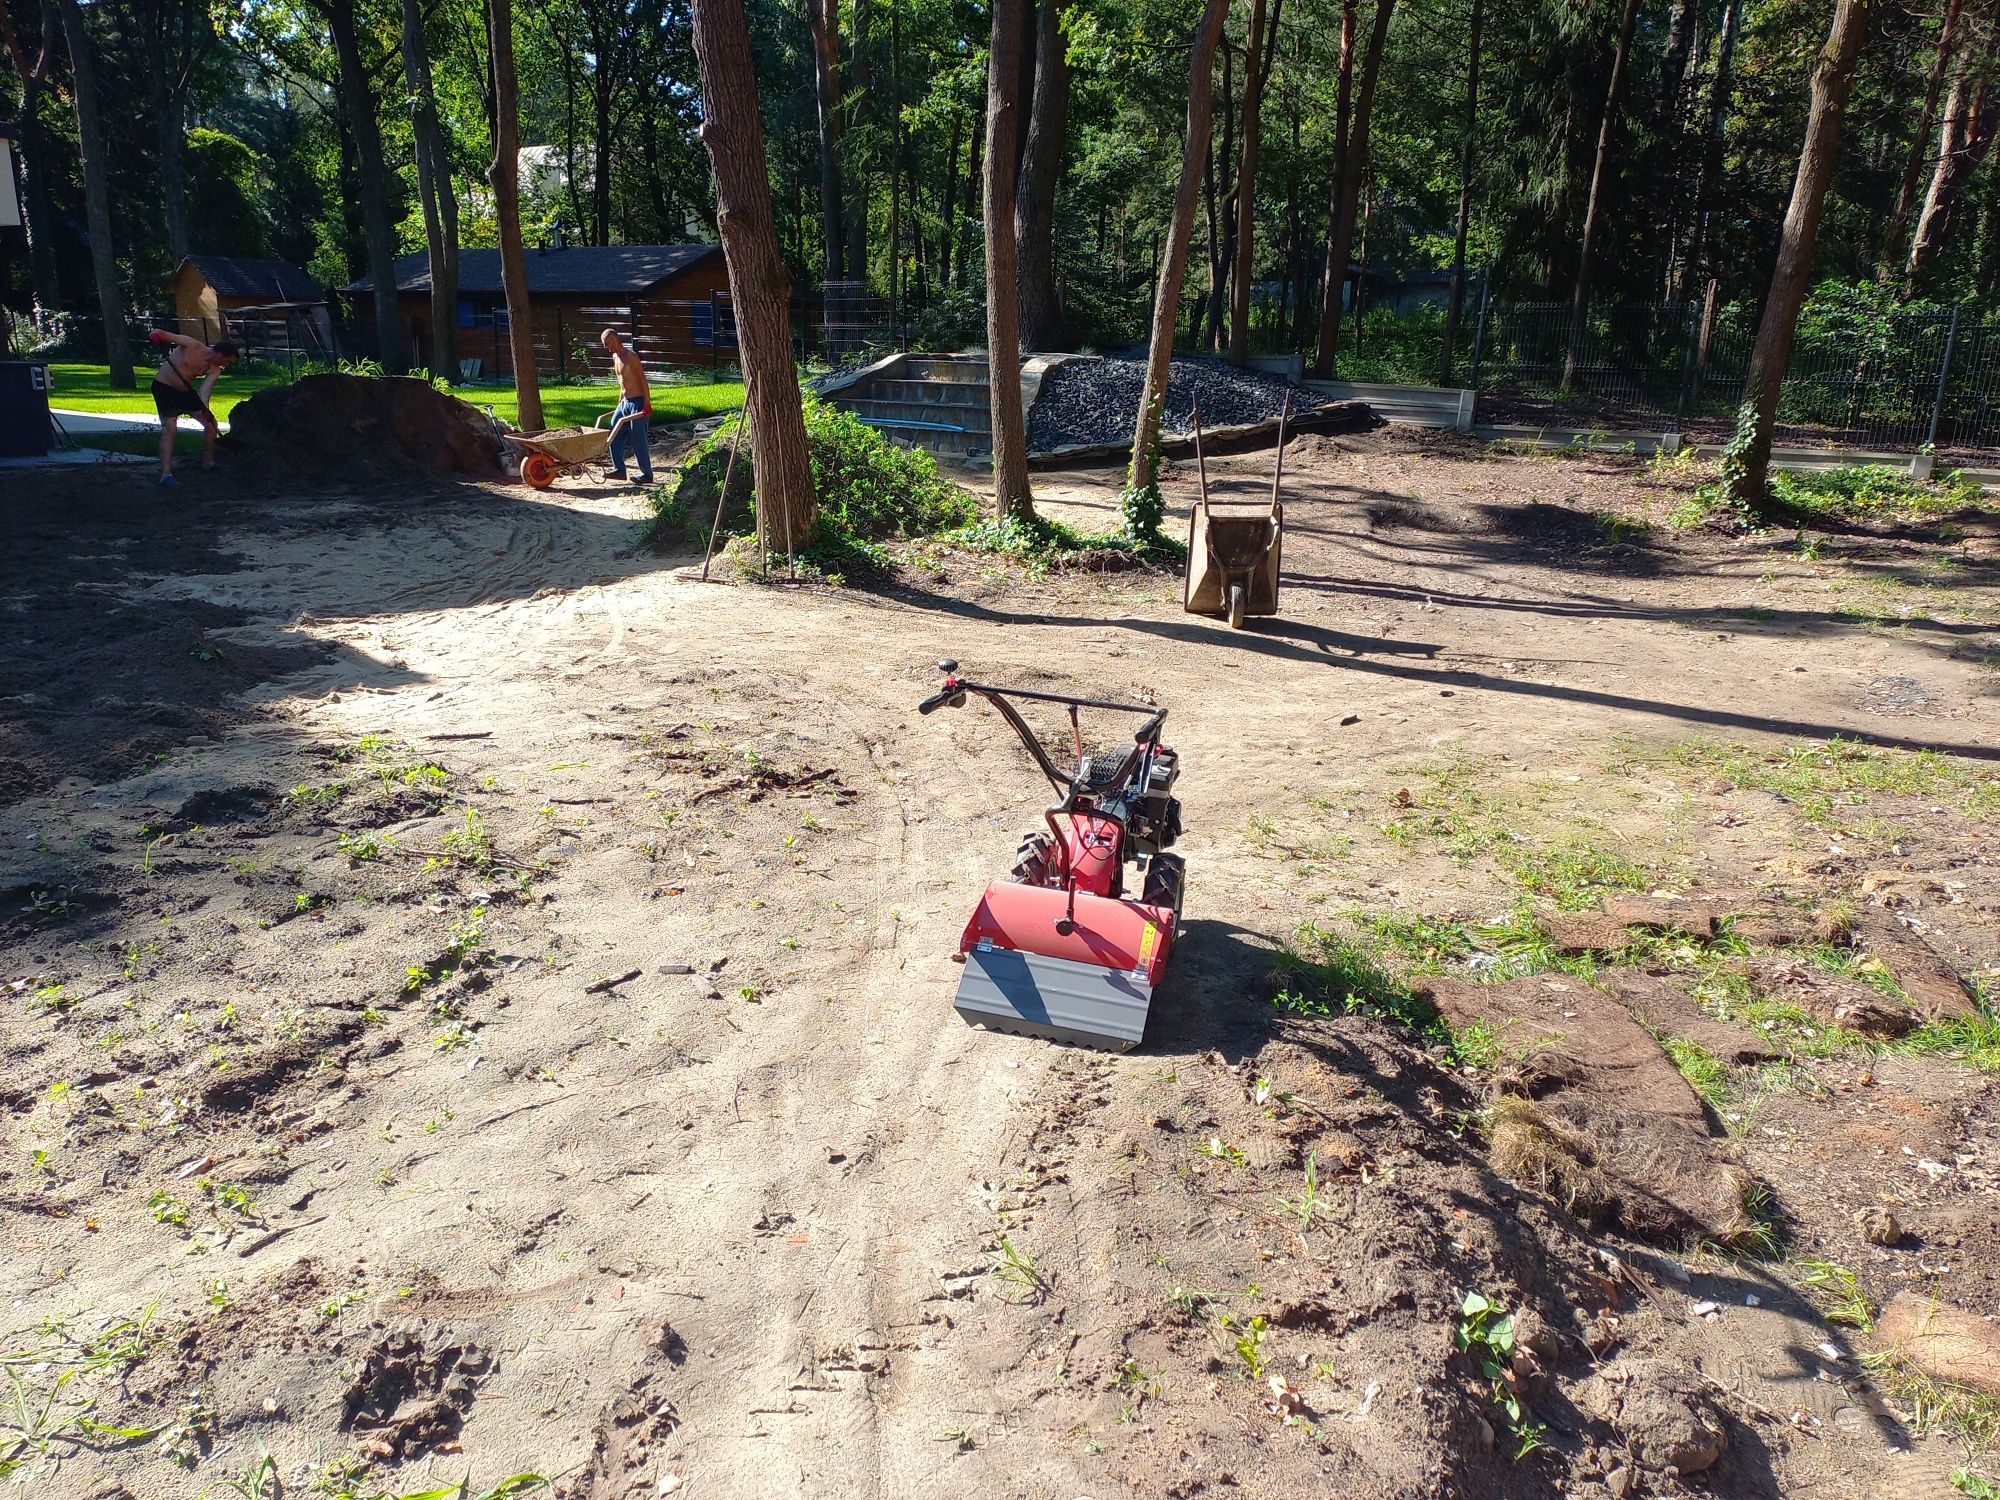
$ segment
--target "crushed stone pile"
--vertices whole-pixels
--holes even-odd
[[[410,471],[441,475],[500,476],[503,446],[488,414],[415,378],[319,374],[260,392],[235,408],[230,418],[231,443],[289,471],[319,476],[356,474],[373,476]]]
[[[1366,404],[1328,401],[1323,395],[1275,375],[1204,359],[1175,359],[1171,364],[1163,417],[1164,434],[1171,439],[1192,436],[1194,410],[1198,402],[1204,431],[1278,421],[1289,390],[1294,419],[1333,410],[1351,414],[1339,430],[1366,430],[1377,424]],[[1064,361],[1045,376],[1027,418],[1029,451],[1041,454],[1081,446],[1130,444],[1144,378],[1143,360],[1093,357]],[[1330,430],[1316,421],[1317,430]]]

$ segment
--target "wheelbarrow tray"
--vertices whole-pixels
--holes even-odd
[[[1204,502],[1197,502],[1191,514],[1184,596],[1184,612],[1221,616],[1229,612],[1229,582],[1242,580],[1246,585],[1246,615],[1267,616],[1277,615],[1282,545],[1282,506],[1263,502]]]
[[[565,465],[574,466],[603,457],[607,450],[611,434],[608,429],[592,427],[574,427],[529,434],[511,434],[507,440],[524,451],[541,453]]]

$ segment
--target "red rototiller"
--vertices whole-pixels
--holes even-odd
[[[1024,835],[1010,877],[990,884],[963,931],[958,959],[966,965],[953,1004],[970,1024],[1125,1051],[1142,1039],[1152,997],[1178,934],[1184,875],[1183,859],[1167,852],[1180,834],[1180,803],[1171,795],[1178,768],[1176,754],[1159,741],[1165,709],[974,683],[957,676],[957,662],[943,661],[943,688],[917,705],[922,714],[965,704],[968,693],[982,697],[1001,714],[1060,796],[1044,815],[1046,827]],[[1009,699],[1060,705],[1069,715],[1076,770],[1064,775]],[[1078,715],[1083,709],[1144,715],[1129,752],[1086,754]],[[1137,899],[1126,893],[1126,865],[1135,868]]]

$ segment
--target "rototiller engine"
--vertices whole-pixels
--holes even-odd
[[[1178,935],[1184,873],[1182,858],[1165,852],[1180,834],[1180,803],[1171,795],[1178,768],[1176,754],[1159,741],[1165,709],[974,683],[957,677],[957,662],[943,661],[943,688],[917,706],[922,714],[965,704],[968,693],[987,699],[1011,727],[1061,798],[1043,814],[1047,828],[1024,836],[1010,877],[990,884],[963,931],[958,959],[966,965],[953,1004],[970,1024],[1125,1051],[1143,1037],[1151,998]],[[1068,713],[1077,769],[1064,775],[1010,699],[1061,705]],[[1129,752],[1086,754],[1079,719],[1082,709],[1144,715]],[[1126,864],[1136,867],[1138,899],[1126,895]]]

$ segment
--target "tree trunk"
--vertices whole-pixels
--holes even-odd
[[[1723,457],[1723,478],[1730,501],[1759,513],[1769,503],[1768,467],[1775,416],[1799,313],[1809,287],[1813,251],[1828,183],[1832,175],[1847,100],[1869,16],[1870,0],[1838,0],[1827,41],[1819,56],[1813,73],[1810,111],[1790,202],[1782,227],[1775,270],[1752,353],[1738,428]]]
[[[1182,163],[1167,236],[1160,258],[1146,372],[1137,413],[1127,487],[1143,492],[1157,487],[1157,443],[1169,377],[1173,342],[1202,172],[1208,153],[1213,104],[1213,61],[1231,0],[1208,0],[1191,52],[1188,101]]]
[[[986,138],[987,114],[983,110],[974,115],[964,196],[964,207],[957,226],[956,271],[956,285],[962,288],[968,284],[970,253],[970,236],[973,206],[980,193],[983,180],[982,149]]]
[[[1662,55],[1660,100],[1658,104],[1657,131],[1664,139],[1677,135],[1682,115],[1682,99],[1693,49],[1699,6],[1696,0],[1675,0]]]
[[[1949,239],[1963,195],[1992,144],[1996,128],[2000,126],[2000,101],[1992,77],[1995,54],[2000,51],[2000,27],[1996,27],[1975,70],[1952,80],[1939,140],[1939,154],[1906,259],[1901,297],[1906,300],[1912,296]]]
[[[1360,188],[1367,174],[1373,99],[1395,0],[1378,0],[1374,23],[1363,61],[1359,87],[1356,93],[1348,139],[1337,180],[1339,197],[1327,260],[1327,299],[1323,308],[1314,371],[1323,378],[1331,378],[1335,367],[1342,317],[1341,293],[1356,225]]]
[[[561,57],[565,92],[564,130],[565,172],[565,193],[569,201],[571,225],[579,238],[587,233],[587,221],[580,194],[577,164],[576,93],[575,77],[577,60],[573,50],[560,44],[559,38],[555,47]]]
[[[1033,500],[1028,477],[1024,416],[1020,379],[1019,294],[1015,221],[1018,131],[1021,124],[1021,0],[992,0],[988,74],[984,198],[987,344],[996,510],[999,517],[1033,517]]]
[[[53,231],[57,216],[48,187],[54,161],[43,152],[49,138],[41,118],[40,87],[25,88],[21,117],[21,152],[25,177],[25,226],[28,239],[30,273],[36,305],[51,312],[63,304],[61,271]]]
[[[813,49],[819,146],[822,235],[824,261],[823,280],[830,282],[845,279],[840,130],[840,75],[838,55],[838,0],[806,0]]]
[[[1733,56],[1740,24],[1742,0],[1725,0],[1717,45],[1715,69],[1709,96],[1705,136],[1695,198],[1695,239],[1682,263],[1678,294],[1683,302],[1692,296],[1695,275],[1703,269],[1707,256],[1710,210],[1715,180],[1722,170],[1723,138],[1732,90]]]
[[[1468,44],[1468,71],[1462,119],[1462,151],[1453,258],[1440,364],[1440,382],[1447,386],[1453,384],[1456,338],[1464,304],[1466,257],[1477,134],[1479,77],[1480,71],[1484,0],[1472,0]]]
[[[1914,128],[1895,202],[1883,235],[1877,278],[1878,285],[1887,285],[1895,272],[1892,257],[1901,251],[1922,170],[1930,145],[1943,85],[1959,43],[1958,26],[1962,10],[1962,0],[1945,0],[1939,35],[1928,72],[1924,97]]]
[[[1245,72],[1238,157],[1233,271],[1230,286],[1227,359],[1240,368],[1248,363],[1249,320],[1255,263],[1255,183],[1259,153],[1262,97],[1270,59],[1265,44],[1265,0],[1253,0],[1245,56]],[[1273,14],[1270,27],[1275,34],[1279,15]]]
[[[954,106],[950,111],[951,118],[944,172],[939,236],[937,282],[941,289],[950,286],[956,232],[958,169],[958,162],[963,120],[959,111]]]
[[[1223,81],[1221,104],[1222,132],[1213,156],[1213,176],[1208,196],[1209,258],[1209,289],[1195,336],[1199,345],[1219,353],[1223,347],[1227,285],[1234,258],[1235,184],[1229,179],[1235,168],[1235,102],[1233,52],[1226,40],[1221,44]]]
[[[136,382],[112,237],[108,151],[99,113],[94,55],[79,0],[56,0],[72,66],[72,90],[75,100],[91,256],[105,338],[110,387],[116,389],[134,389]]]
[[[419,0],[402,0],[403,57],[411,102],[414,158],[428,251],[431,285],[431,333],[430,372],[454,384],[460,383],[456,357],[457,268],[456,209],[450,167],[437,114],[428,49]]]
[[[872,111],[870,39],[870,0],[854,0],[846,88],[853,110],[843,132],[848,151],[848,179],[851,185],[851,205],[845,221],[846,244],[845,263],[848,277],[866,287],[869,276],[869,175],[872,147],[869,125]]]
[[[709,155],[716,184],[719,231],[725,251],[740,352],[751,388],[748,415],[759,514],[770,536],[796,546],[809,541],[815,521],[814,490],[790,331],[791,284],[780,252],[770,204],[768,172],[752,56],[742,0],[693,0],[694,45],[702,80],[704,118],[699,132]]]
[[[902,194],[905,148],[901,122],[901,102],[902,52],[900,36],[900,18],[897,0],[890,0],[890,81],[891,175],[888,292],[897,333],[902,331],[906,287],[901,254],[903,209]],[[914,218],[916,207],[913,200],[911,213]]]
[[[162,210],[169,257],[177,267],[190,254],[184,154],[185,122],[185,93],[169,79],[169,16],[173,0],[157,0],[151,12],[146,50],[149,104],[154,116]]]
[[[402,329],[395,277],[394,238],[388,198],[388,176],[370,76],[359,47],[354,0],[315,0],[328,22],[338,64],[338,83],[353,134],[364,239],[374,307],[379,360],[386,373],[398,374],[405,368]]]
[[[1034,84],[1015,210],[1015,230],[1020,259],[1020,332],[1024,350],[1047,351],[1062,348],[1066,337],[1056,279],[1054,245],[1054,208],[1063,159],[1070,80],[1060,0],[1040,0],[1036,15]]]
[[[56,217],[48,190],[51,158],[42,154],[46,137],[40,115],[41,96],[61,38],[56,16],[46,3],[39,4],[41,35],[32,57],[24,47],[13,26],[7,0],[0,0],[0,45],[4,45],[22,85],[19,112],[20,148],[26,179],[24,226],[28,240],[31,281],[37,306],[50,310],[61,304],[61,284],[52,232]]]
[[[613,117],[613,92],[617,81],[607,60],[601,57],[592,74],[593,129],[592,243],[601,246],[611,243],[611,184],[614,128]]]
[[[1979,298],[1989,301],[2000,286],[2000,163],[1988,167],[1978,232],[1978,248],[1976,282]]]
[[[545,429],[535,355],[532,314],[519,221],[518,94],[514,57],[512,23],[513,0],[488,0],[491,131],[494,153],[486,173],[493,196],[500,250],[501,272],[509,326],[509,345],[514,371],[520,429],[531,433]]]
[[[1639,0],[1625,0],[1597,142],[1579,245],[1568,348],[1560,388],[1564,395],[1572,391],[1585,345],[1595,244],[1619,107],[1623,92]]]

